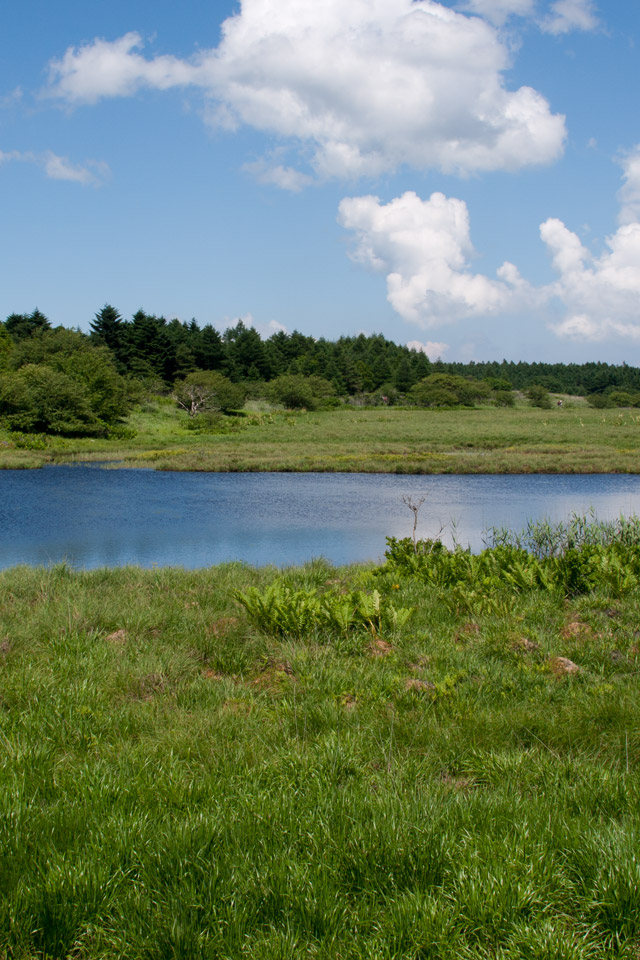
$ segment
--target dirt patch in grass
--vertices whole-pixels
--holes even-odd
[[[566,625],[561,631],[561,636],[565,639],[574,639],[587,640],[592,638],[593,632],[589,624],[579,620],[575,619],[566,624]]]
[[[386,641],[380,638],[377,638],[371,642],[368,649],[372,657],[385,657],[389,655],[393,652],[393,646]]]
[[[549,661],[549,667],[551,671],[558,679],[569,675],[577,675],[580,671],[580,667],[574,662],[568,658],[560,656],[556,656]]]
[[[513,649],[519,652],[532,653],[537,652],[540,648],[539,643],[525,636],[522,636],[515,639],[512,644]]]
[[[238,618],[232,616],[220,618],[209,625],[208,630],[209,633],[214,636],[227,636],[238,624]]]
[[[435,684],[429,681],[417,678],[407,678],[404,683],[405,688],[407,691],[411,691],[419,693],[431,693],[435,691]]]
[[[286,681],[295,681],[296,679],[294,672],[290,664],[286,661],[279,661],[270,658],[263,666],[258,676],[249,681],[249,685],[255,688],[262,689],[272,689],[276,688]]]

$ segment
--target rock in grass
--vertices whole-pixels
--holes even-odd
[[[559,677],[567,675],[576,674],[580,672],[580,667],[571,660],[565,657],[558,656],[551,659],[549,663],[551,670],[555,676]]]

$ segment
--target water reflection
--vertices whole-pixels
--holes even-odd
[[[0,471],[0,567],[21,563],[44,564],[64,561],[81,568],[130,564],[199,567],[234,559],[257,565],[299,563],[321,554],[336,564],[382,557],[386,535],[409,536],[413,518],[401,497],[426,498],[419,515],[418,536],[434,536],[442,529],[442,538],[451,545],[453,537],[476,550],[483,548],[483,533],[493,525],[521,529],[529,519],[558,519],[593,508],[602,519],[640,512],[640,478],[634,475],[414,476],[356,474],[213,474],[161,473],[144,470],[107,470],[84,465],[48,467],[37,471]]]

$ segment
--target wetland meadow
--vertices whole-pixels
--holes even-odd
[[[640,952],[640,685],[640,531],[635,520],[601,523],[585,517],[531,528],[523,541],[505,535],[479,554],[410,538],[411,516],[407,510],[404,531],[395,527],[383,558],[341,567],[321,558],[294,566],[223,564],[197,569],[127,566],[78,571],[65,564],[10,567],[0,575],[0,955],[15,960],[290,958],[405,960],[636,960]],[[124,466],[175,470],[433,473],[638,473],[637,413],[586,408],[439,411],[342,409],[325,413],[250,411],[226,432],[209,436],[189,431],[169,403],[156,401],[131,416],[136,438],[31,441],[7,435],[0,449],[4,468],[92,462],[105,477]],[[420,476],[397,478],[419,486]]]

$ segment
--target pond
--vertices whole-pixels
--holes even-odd
[[[255,565],[291,565],[321,556],[337,564],[382,558],[386,536],[410,536],[414,518],[401,497],[426,498],[419,514],[418,537],[436,536],[442,529],[442,539],[451,545],[453,538],[476,551],[484,547],[483,532],[496,525],[520,530],[529,519],[561,519],[593,508],[601,520],[640,513],[640,475],[463,475],[409,476],[371,474],[291,473],[186,473],[104,468],[94,465],[63,465],[30,471],[0,470],[0,569],[21,563],[48,564],[64,561],[77,568],[124,565],[201,567],[236,559]]]

